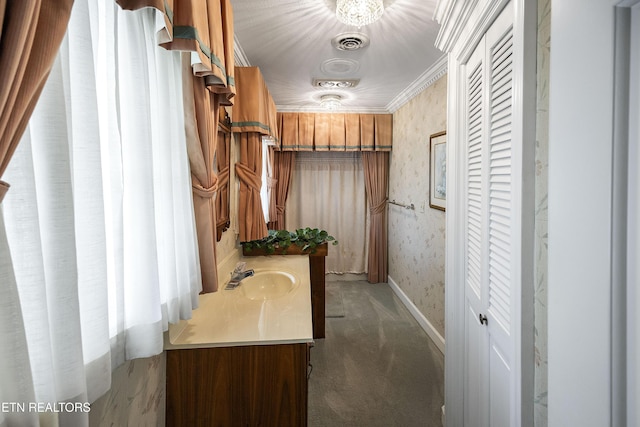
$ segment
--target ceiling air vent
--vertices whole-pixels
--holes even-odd
[[[369,38],[365,34],[359,33],[342,33],[332,39],[332,45],[337,49],[343,51],[353,51],[367,47],[369,44]]]

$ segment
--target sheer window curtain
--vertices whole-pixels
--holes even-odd
[[[366,272],[367,236],[367,214],[363,168],[359,152],[296,152],[286,212],[286,223],[289,230],[308,227],[324,229],[339,241],[338,246],[331,246],[326,261],[326,273],[355,273],[360,274]]]
[[[2,21],[0,28],[1,49],[0,54],[0,147],[0,178],[2,178],[20,140],[35,104],[41,92],[43,81],[49,73],[55,56],[65,33],[73,2],[69,0],[53,0],[45,2],[38,1],[20,2],[0,2],[0,14]],[[34,401],[34,394],[21,307],[6,233],[3,211],[3,201],[10,184],[0,180],[0,290],[2,294],[0,301],[0,402]],[[0,425],[17,424],[32,425],[37,422],[37,414],[20,414],[0,412]]]
[[[167,323],[190,317],[202,289],[191,194],[191,184],[184,132],[180,53],[160,49],[155,41],[156,19],[164,19],[151,8],[135,12],[122,11],[114,2],[76,0],[65,40],[27,130],[4,176],[13,184],[2,205],[13,265],[1,267],[14,269],[20,299],[28,349],[14,348],[31,362],[32,387],[36,402],[93,401],[110,388],[111,370],[126,360],[161,353]],[[88,417],[82,413],[59,413],[59,425],[87,425]],[[11,422],[34,425],[33,414],[15,414]],[[1,383],[0,390],[26,385]]]
[[[261,205],[265,223],[268,224],[271,217],[271,204],[272,196],[275,194],[273,190],[276,182],[273,176],[273,157],[272,150],[264,139],[261,143],[262,149],[261,186],[260,193]]]

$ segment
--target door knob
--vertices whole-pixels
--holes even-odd
[[[480,324],[485,324],[485,326],[488,322],[488,320],[486,316],[487,315],[479,314],[479,318]]]

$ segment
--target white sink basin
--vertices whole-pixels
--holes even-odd
[[[253,300],[268,300],[278,298],[287,294],[297,287],[299,282],[296,276],[288,272],[280,271],[273,271],[268,270],[264,271],[256,271],[253,276],[243,279],[239,288],[244,297]]]

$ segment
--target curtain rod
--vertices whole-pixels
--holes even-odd
[[[412,203],[409,205],[403,203],[397,202],[395,200],[390,200],[389,203],[392,204],[399,206],[400,206],[406,209],[415,210],[415,207],[413,203]]]

